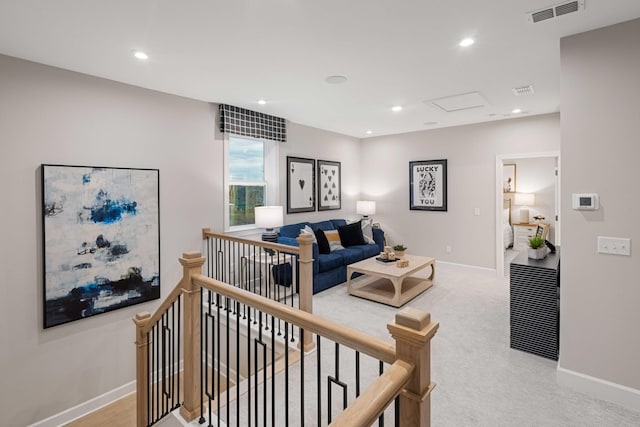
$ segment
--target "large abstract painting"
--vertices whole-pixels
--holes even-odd
[[[159,171],[155,169],[136,169],[50,165],[42,165],[42,204],[44,255],[44,328],[50,327],[124,307],[159,298],[160,293],[159,184]]]

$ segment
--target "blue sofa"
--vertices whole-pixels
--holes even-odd
[[[357,245],[334,251],[329,254],[320,254],[317,243],[313,243],[313,293],[315,294],[346,281],[347,265],[368,258],[379,255],[384,249],[384,233],[382,229],[374,228],[373,233],[374,244]],[[298,246],[297,238],[301,230],[308,226],[315,230],[320,229],[324,231],[335,230],[340,226],[346,225],[346,221],[342,219],[334,219],[315,223],[303,222],[281,226],[278,236],[278,243],[293,246]]]

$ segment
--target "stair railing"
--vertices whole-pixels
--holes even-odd
[[[180,260],[184,270],[183,279],[154,314],[142,313],[135,316],[137,355],[137,426],[153,425],[178,406],[183,418],[189,421],[198,418],[209,425],[300,425],[369,426],[377,420],[381,426],[390,417],[398,426],[430,426],[430,394],[434,386],[430,378],[430,342],[439,325],[431,320],[429,314],[410,308],[402,310],[388,327],[396,345],[320,318],[299,308],[266,297],[263,293],[228,284],[202,274],[206,259],[198,253],[185,253]],[[303,290],[304,276],[311,278],[311,260],[299,251],[300,294]],[[244,379],[238,376],[239,367],[230,369],[233,358],[247,360],[248,372]],[[379,376],[370,379],[371,367],[379,364]],[[354,358],[356,368],[345,371],[344,366]],[[228,344],[235,339],[235,355]],[[282,355],[275,355],[275,348],[281,348]],[[182,372],[183,387],[177,373]],[[243,350],[239,344],[247,342]]]

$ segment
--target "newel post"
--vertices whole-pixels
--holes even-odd
[[[302,234],[296,238],[300,246],[299,263],[299,306],[300,310],[313,314],[313,304],[312,306],[313,295],[313,236],[306,234]],[[307,332],[304,337],[304,342],[301,342],[304,352],[309,351],[314,348],[312,333]]]
[[[415,367],[411,378],[400,395],[400,427],[430,427],[430,394],[436,383],[431,383],[430,366],[430,341],[437,331],[440,324],[431,321],[430,314],[414,308],[408,307],[396,314],[395,322],[388,325],[388,330],[396,341],[396,358],[414,365]]]
[[[184,298],[184,364],[183,368],[184,384],[184,402],[180,409],[181,416],[189,422],[200,415],[201,404],[200,387],[200,372],[201,356],[200,352],[201,304],[201,298],[200,287],[193,283],[192,276],[201,273],[205,258],[198,252],[185,252],[179,260],[183,267],[183,277],[181,282]]]
[[[149,333],[144,331],[149,321],[151,316],[149,312],[142,312],[136,314],[133,320],[136,326],[136,415],[136,425],[139,427],[146,427],[148,424],[148,415],[147,411],[149,375],[148,357],[149,349]]]

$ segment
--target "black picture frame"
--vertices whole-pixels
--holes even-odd
[[[410,196],[410,210],[443,211],[447,211],[447,159],[436,160],[414,161],[409,162]]]
[[[317,191],[318,211],[333,210],[341,209],[341,162],[322,160],[317,160],[317,166],[318,186]]]
[[[306,158],[287,156],[287,213],[315,212],[316,208],[315,170],[315,160]]]
[[[43,325],[44,329],[160,298],[160,233],[159,170],[109,167],[57,165],[42,164],[40,169],[41,177],[41,203],[43,266]]]

